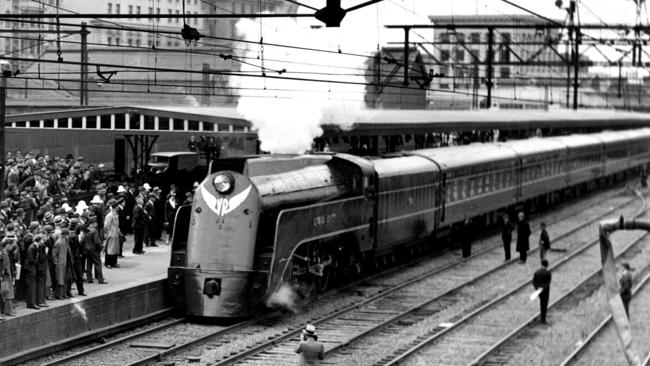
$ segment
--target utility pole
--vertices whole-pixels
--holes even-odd
[[[81,37],[81,62],[80,85],[80,106],[86,106],[89,104],[88,95],[88,63],[89,61],[87,43],[87,37],[90,32],[86,28],[87,23],[82,21],[80,33]]]
[[[578,100],[579,78],[579,46],[581,42],[581,36],[580,29],[576,26],[576,30],[574,46],[574,72],[573,89],[574,87],[573,94],[573,109],[576,110],[578,109]]]
[[[0,60],[0,200],[4,200],[5,196],[5,170],[6,164],[5,157],[6,159],[5,146],[5,133],[6,111],[6,100],[7,80],[12,74],[12,66],[7,60]]]
[[[409,85],[408,79],[409,63],[409,51],[410,47],[409,42],[409,38],[410,28],[405,26],[404,30],[405,34],[404,49],[404,78],[403,83],[404,87]]]
[[[488,27],[488,42],[487,65],[487,78],[486,83],[487,91],[486,108],[490,110],[492,103],[492,97],[493,75],[493,71],[494,49],[494,27]]]

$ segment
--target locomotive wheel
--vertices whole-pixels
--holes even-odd
[[[323,273],[322,276],[314,276],[316,289],[318,293],[322,293],[326,290],[327,290],[330,284],[331,272],[331,270],[327,267],[323,269]]]

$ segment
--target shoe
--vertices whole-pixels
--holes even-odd
[[[105,265],[105,268],[110,269],[113,267],[109,265]]]
[[[56,297],[53,299],[58,300],[62,300],[65,298],[60,297]]]
[[[112,267],[114,268],[120,268],[121,266],[117,264]]]
[[[78,293],[78,296],[88,296],[86,294],[82,292],[83,293]]]
[[[108,284],[108,282],[104,281],[100,281],[97,283],[102,284]]]
[[[91,279],[87,280],[87,283],[91,283],[95,282]]]
[[[35,306],[27,306],[28,310],[29,309],[39,310],[40,308],[40,307],[33,305]],[[12,316],[11,314],[7,314],[5,315]]]
[[[49,296],[48,296],[47,295],[46,300],[51,300],[49,301],[53,300],[53,297]]]
[[[122,255],[118,255],[118,258],[124,258],[124,256]]]
[[[158,245],[156,244],[152,244],[149,246],[154,247],[158,247]]]
[[[74,296],[71,294],[70,294],[65,295],[69,298],[73,298]]]
[[[44,303],[41,304],[38,304],[37,306],[42,308],[46,308],[50,306]]]

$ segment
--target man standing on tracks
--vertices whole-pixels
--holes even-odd
[[[619,293],[625,309],[627,316],[629,320],[629,304],[631,300],[632,296],[632,273],[633,269],[627,261],[622,264],[623,272],[619,280],[619,284],[620,288]]]
[[[539,244],[540,252],[540,259],[544,261],[547,257],[547,253],[550,249],[550,239],[547,231],[545,222],[541,222],[540,225],[540,231],[541,229],[540,236]]]
[[[300,344],[295,352],[299,354],[300,358],[298,362],[298,366],[320,366],[320,360],[324,360],[324,345],[316,339],[318,339],[315,326],[311,324],[307,324],[305,328],[302,332]]]
[[[503,244],[505,256],[506,261],[510,260],[511,256],[511,242],[512,236],[513,226],[509,219],[509,215],[507,213],[503,215],[503,224],[501,232],[501,236]]]
[[[530,227],[528,223],[525,219],[525,215],[524,212],[519,212],[518,215],[517,234],[517,238],[516,249],[520,255],[520,259],[521,263],[526,263],[527,257],[527,252],[529,248],[529,237],[531,233]]]
[[[541,262],[542,267],[534,273],[533,281],[533,285],[536,290],[542,290],[539,294],[541,316],[540,317],[541,323],[546,324],[546,320],[547,310],[550,292],[550,286],[552,277],[551,272],[547,269],[548,265],[548,261],[544,259]]]

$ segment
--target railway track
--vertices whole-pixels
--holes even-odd
[[[463,312],[444,323],[440,323],[415,339],[408,345],[402,347],[376,364],[389,366],[409,364],[417,358],[433,364],[482,365],[503,364],[513,354],[519,352],[516,346],[502,347],[506,342],[534,322],[538,315],[538,303],[526,301],[531,288],[531,281],[527,280],[520,283],[513,289],[469,311]],[[597,280],[600,268],[598,240],[592,240],[555,263],[551,268],[563,278],[582,278],[586,269],[587,278],[576,285],[569,286],[564,283],[552,286],[552,298],[559,286],[562,294],[549,304],[549,310],[577,291],[586,287],[598,285]],[[622,249],[617,258],[633,248],[648,234],[639,235]],[[494,352],[498,349],[503,350],[499,355]],[[503,321],[506,313],[509,321]],[[585,258],[589,260],[588,264],[584,264]],[[457,356],[450,357],[451,352]]]
[[[318,328],[329,354],[336,352],[365,335],[399,324],[411,324],[443,308],[458,302],[459,298],[455,296],[460,288],[466,287],[495,271],[485,258],[477,256],[432,271],[412,280],[373,296],[362,302],[312,321]],[[292,357],[298,342],[296,338],[303,324],[293,330],[246,349],[217,361],[212,365],[245,364],[284,365],[287,361],[287,356]],[[460,283],[434,299],[431,298],[430,289],[436,287],[437,275],[444,271],[453,272],[451,282]],[[569,231],[560,236],[556,240],[569,236],[599,220],[618,208],[614,208],[603,215]],[[502,252],[493,250],[494,259],[499,263],[496,270],[515,265],[513,260],[502,263]],[[425,305],[435,304],[432,308],[424,310]]]
[[[586,351],[594,342],[598,338],[602,336],[606,328],[612,325],[612,316],[610,313],[606,318],[601,321],[598,325],[580,345],[579,347],[574,350],[571,354],[564,359],[560,366],[569,366],[575,364]],[[633,289],[633,296],[636,298],[639,292],[643,290],[650,282],[650,271],[647,272],[644,277],[637,283]],[[650,360],[650,353],[644,364],[647,365]]]
[[[108,364],[139,365],[150,363],[154,361],[168,359],[181,352],[201,343],[208,343],[208,347],[219,347],[230,342],[235,337],[246,337],[247,326],[257,326],[264,325],[271,316],[236,324],[230,327],[206,328],[200,325],[186,323],[184,319],[178,319],[151,329],[127,336],[44,364],[49,365],[62,365],[87,364],[89,359],[100,360],[106,355]],[[475,267],[476,263],[469,264],[470,261],[477,262],[477,258],[485,254],[498,251],[500,245],[488,246],[484,249],[476,252],[474,256],[468,259],[463,259],[426,272],[397,287],[375,289],[382,295],[375,295],[360,303],[353,304],[345,309],[336,311],[316,323],[338,316],[357,307],[361,307],[377,298],[386,296],[387,293],[396,291],[409,285],[423,280],[443,271],[465,264],[469,267]],[[298,333],[304,324],[301,322],[282,330],[278,335],[267,342],[247,349],[253,354],[275,343],[290,339]],[[607,210],[601,217],[630,204],[634,200],[630,200]],[[585,223],[579,227],[574,228],[561,236],[567,236],[574,232],[595,222],[598,218]],[[232,355],[219,364],[229,363],[242,356],[242,352]],[[571,213],[555,221],[563,221],[577,213]],[[120,354],[119,359],[115,359],[115,354]],[[377,275],[386,276],[385,272]],[[502,256],[500,251],[495,255]],[[368,277],[362,281],[369,281]],[[602,204],[601,200],[596,204]],[[343,346],[339,345],[335,350]]]

